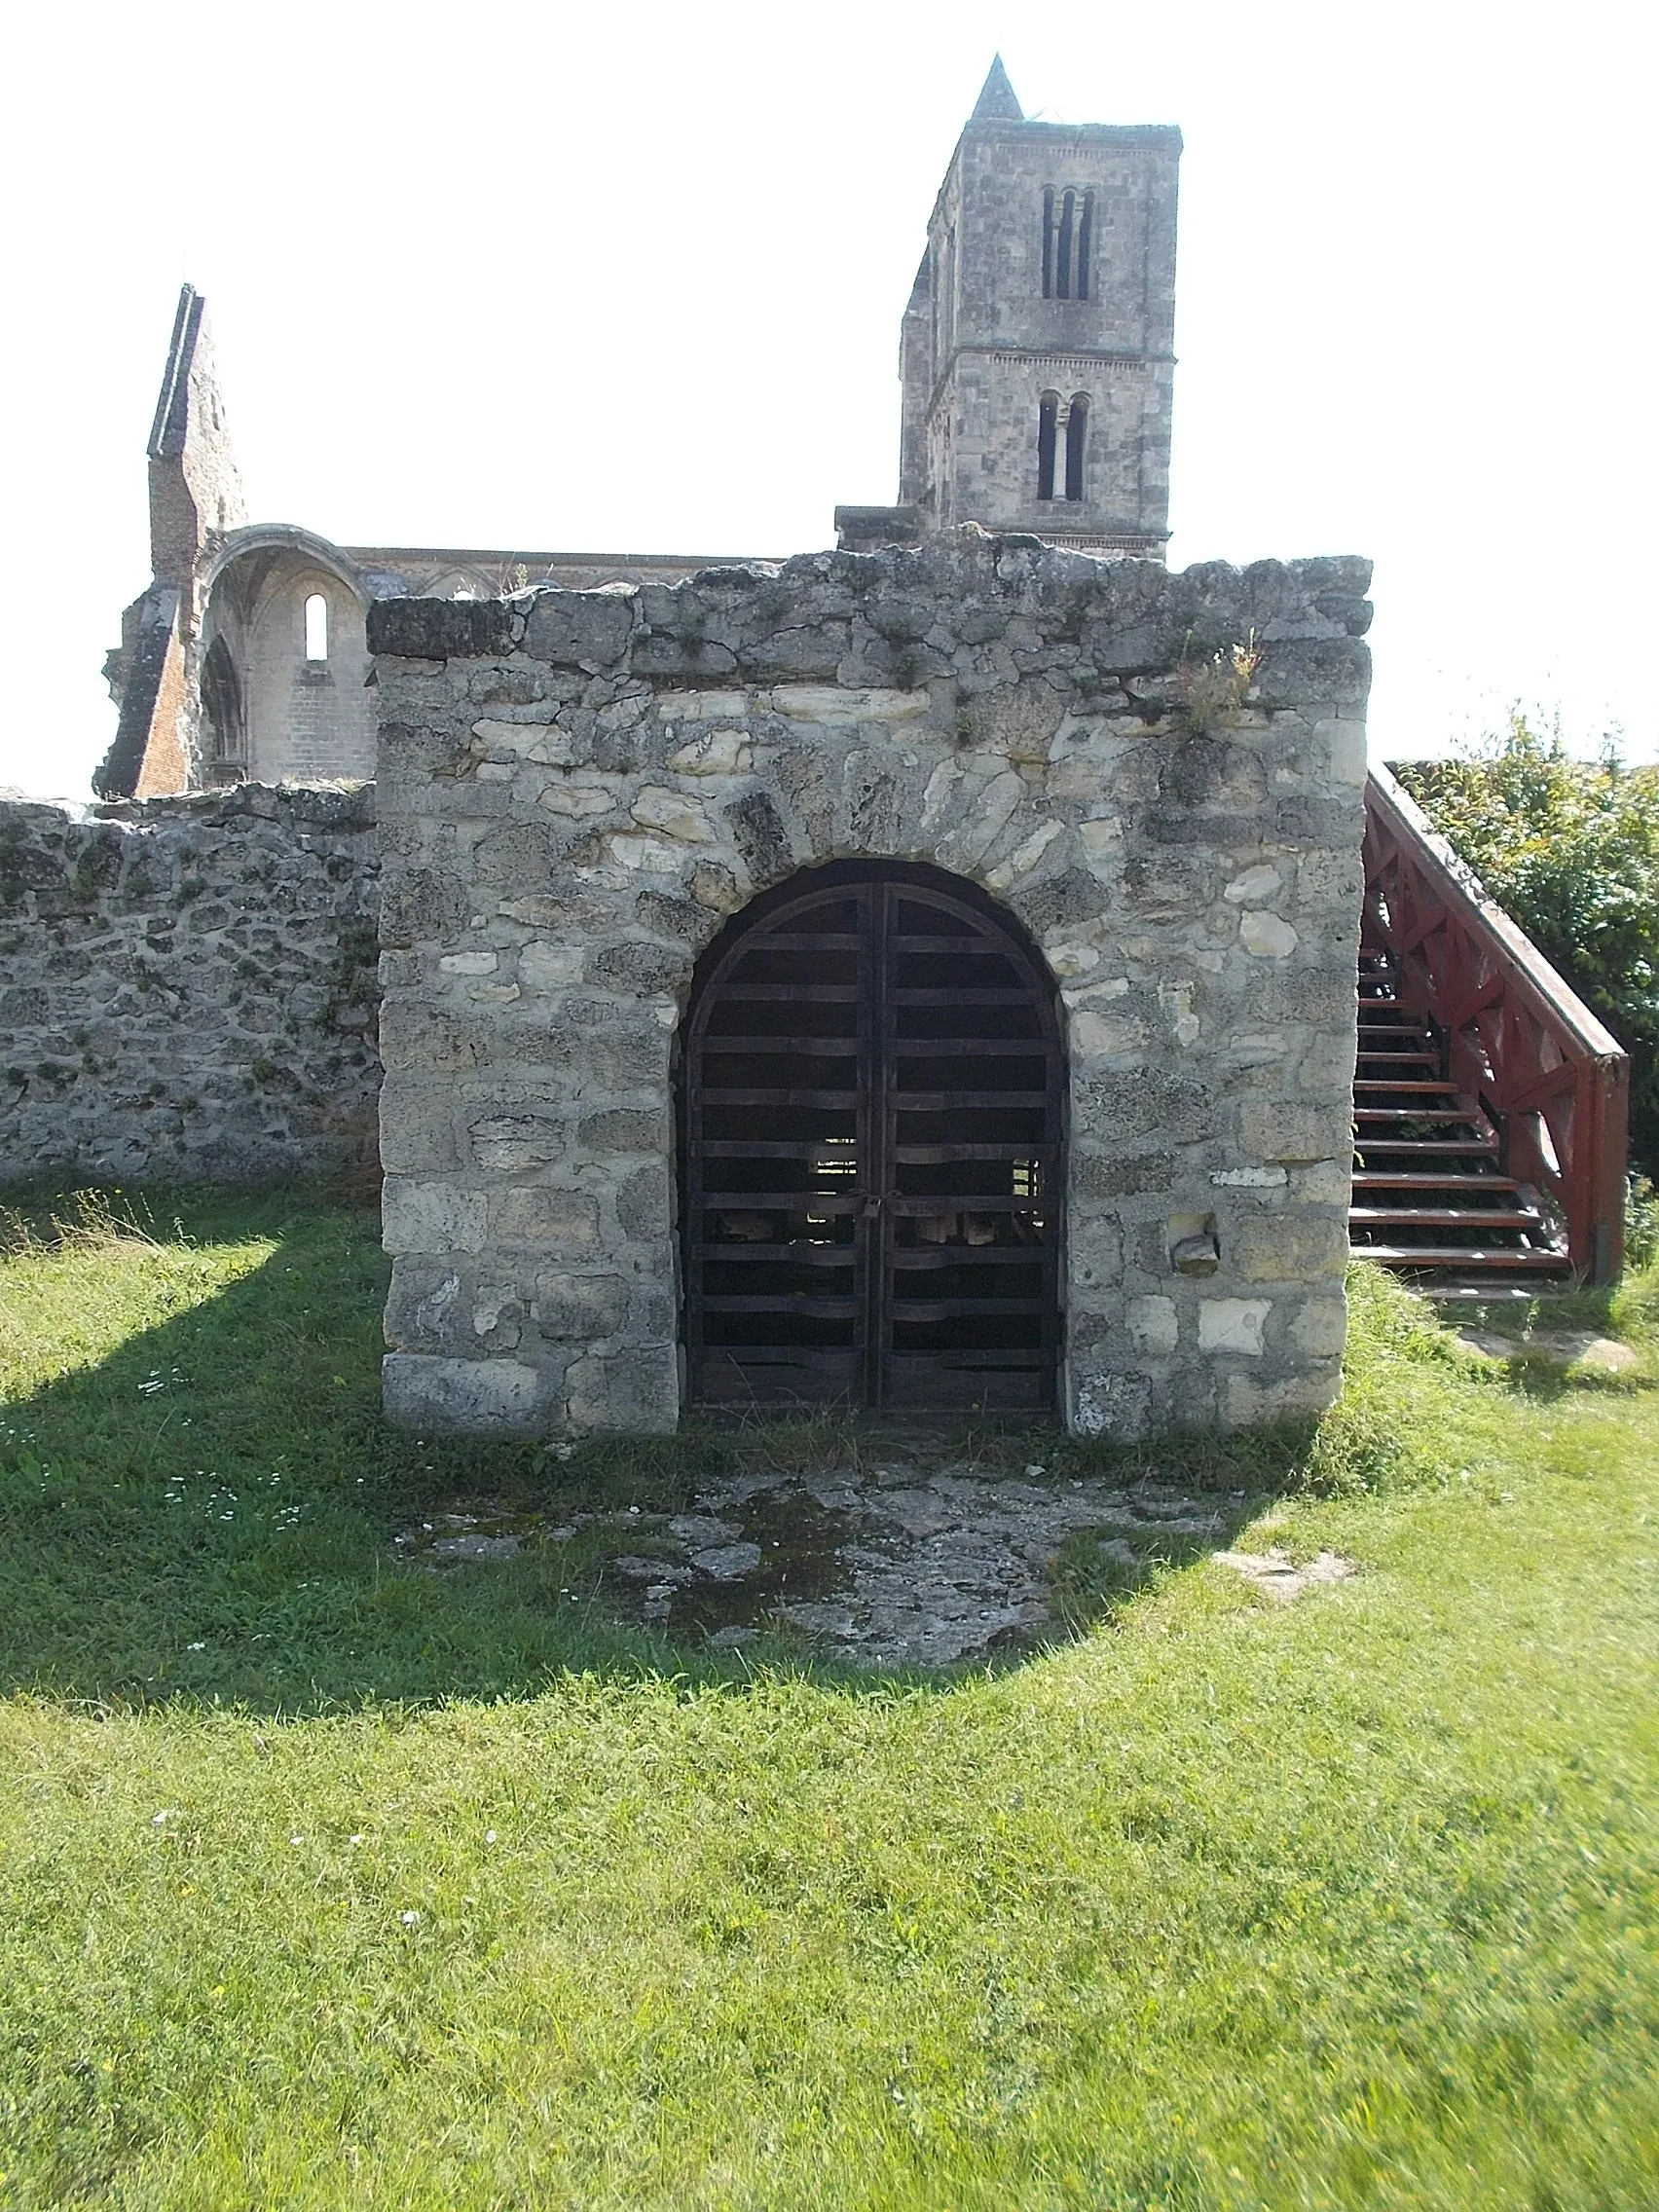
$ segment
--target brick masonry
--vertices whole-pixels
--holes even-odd
[[[707,571],[673,588],[532,592],[501,601],[388,600],[369,614],[381,715],[385,1239],[393,1259],[385,1392],[393,1417],[419,1426],[556,1433],[670,1429],[681,1414],[672,1076],[674,1046],[698,952],[757,891],[833,858],[925,860],[1005,901],[1043,950],[1066,1007],[1070,1126],[1065,1272],[1065,1418],[1081,1433],[1128,1435],[1170,1421],[1238,1423],[1324,1406],[1336,1392],[1341,1355],[1363,801],[1369,564],[1346,558],[1166,571],[1153,561],[1102,561],[967,527],[909,552],[804,555],[776,568]],[[1241,704],[1204,711],[1203,670],[1253,637],[1262,657]]]

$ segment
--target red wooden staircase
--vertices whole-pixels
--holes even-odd
[[[1629,1061],[1614,1040],[1519,929],[1492,901],[1387,771],[1380,768],[1368,783],[1354,1109],[1355,1148],[1350,1225],[1351,1247],[1393,1269],[1421,1274],[1440,1288],[1493,1293],[1569,1275],[1599,1283],[1615,1280],[1621,1262]]]

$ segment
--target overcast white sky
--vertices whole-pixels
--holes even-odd
[[[1554,711],[1585,750],[1617,725],[1631,758],[1659,756],[1656,638],[1652,7],[1198,1],[1041,12],[979,0],[840,0],[838,5],[430,6],[429,0],[181,1],[164,11],[93,4],[31,11],[13,30],[5,145],[8,446],[4,596],[11,611],[0,785],[77,794],[114,731],[99,663],[148,572],[143,452],[180,280],[205,292],[253,519],[299,522],[342,541],[774,555],[831,543],[833,505],[897,496],[897,326],[949,151],[998,47],[1028,114],[1064,121],[1174,122],[1184,129],[1171,564],[1347,550],[1376,559],[1374,754],[1426,753],[1497,720],[1515,698]]]

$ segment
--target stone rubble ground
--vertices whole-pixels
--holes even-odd
[[[1519,1339],[1476,1327],[1467,1327],[1458,1332],[1458,1341],[1464,1347],[1492,1360],[1536,1357],[1581,1373],[1619,1374],[1631,1372],[1640,1365],[1639,1355],[1627,1345],[1591,1331],[1536,1331]]]
[[[1271,1599],[1282,1604],[1291,1602],[1309,1588],[1347,1579],[1357,1572],[1356,1564],[1336,1553],[1323,1551],[1310,1561],[1298,1566],[1276,1545],[1264,1554],[1226,1551],[1214,1555],[1218,1562],[1235,1570]]]
[[[607,1559],[604,1581],[611,1603],[682,1640],[730,1648],[753,1642],[768,1628],[793,1632],[855,1665],[945,1667],[1035,1645],[1067,1633],[1053,1602],[1052,1569],[1061,1545],[1074,1532],[1093,1532],[1103,1553],[1128,1568],[1143,1565],[1160,1538],[1211,1539],[1217,1557],[1279,1603],[1355,1572],[1352,1563],[1329,1553],[1297,1567],[1277,1547],[1263,1555],[1222,1551],[1231,1517],[1224,1503],[1140,1487],[1131,1492],[1090,1480],[1052,1481],[1036,1465],[1021,1478],[991,1476],[967,1463],[928,1467],[893,1461],[862,1472],[846,1469],[789,1476],[768,1472],[714,1480],[701,1488],[688,1512],[663,1516],[631,1510],[574,1515],[565,1528],[507,1527],[487,1512],[442,1515],[398,1538],[406,1555],[428,1567],[510,1558],[527,1539],[568,1540],[584,1527],[625,1530],[633,1546]]]

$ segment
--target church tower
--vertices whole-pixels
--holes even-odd
[[[953,155],[930,222],[928,245],[902,326],[903,402],[900,510],[842,510],[843,543],[893,542],[969,522],[1094,552],[1122,551],[1161,558],[1167,536],[1177,183],[1181,133],[1168,127],[1065,126],[1026,120],[998,56]]]

